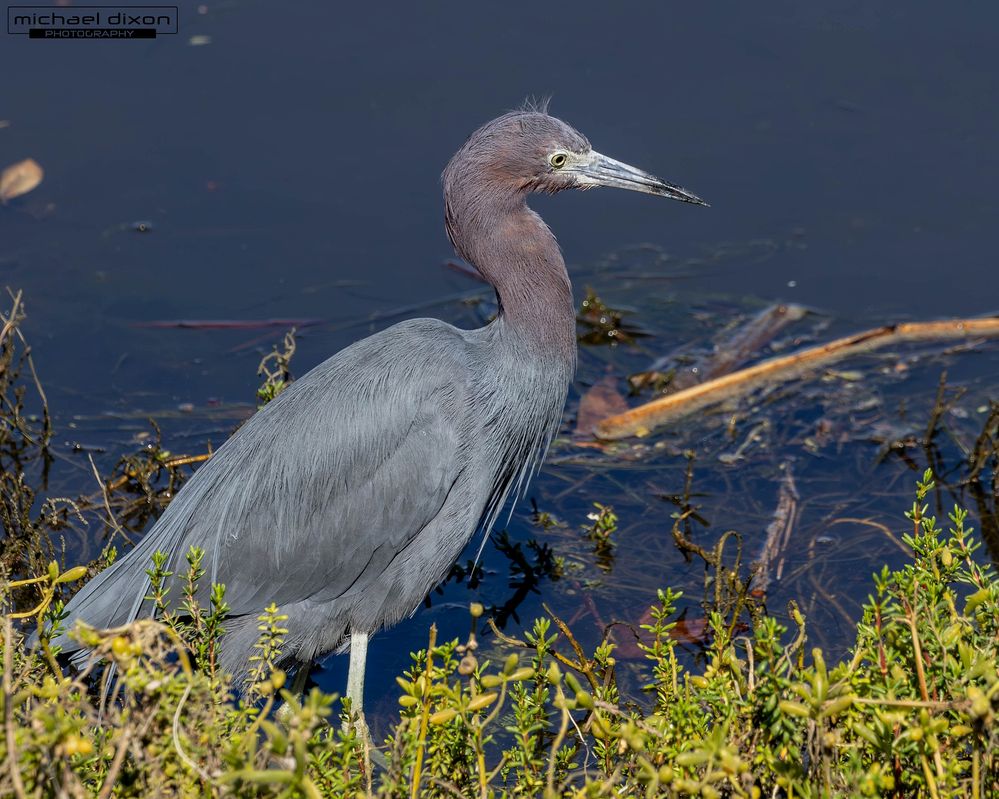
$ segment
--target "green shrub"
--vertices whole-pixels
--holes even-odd
[[[964,510],[954,509],[945,534],[923,504],[931,485],[927,473],[910,512],[912,561],[899,571],[876,574],[849,659],[827,665],[820,649],[807,650],[804,619],[792,604],[793,634],[771,617],[757,614],[750,632],[741,636],[737,619],[716,610],[709,619],[712,635],[700,674],[682,666],[672,632],[677,593],[661,590],[643,646],[648,663],[648,699],[643,709],[618,696],[613,644],[586,653],[560,618],[540,618],[522,641],[499,635],[491,660],[479,648],[476,630],[482,606],[473,606],[469,639],[437,643],[432,629],[428,649],[414,654],[411,669],[398,679],[400,715],[377,751],[356,733],[347,708],[334,718],[335,698],[314,690],[302,698],[290,693],[277,663],[285,618],[272,606],[261,616],[257,660],[243,698],[234,700],[229,678],[215,669],[214,651],[225,624],[224,588],[216,587],[208,609],[193,601],[203,554],[192,550],[186,588],[176,613],[161,594],[163,560],[152,564],[153,592],[162,616],[105,632],[81,627],[76,633],[120,676],[116,690],[102,702],[96,659],[79,675],[64,677],[45,638],[30,651],[15,624],[24,619],[59,621],[56,585],[79,577],[74,571],[0,585],[0,599],[31,586],[41,591],[38,607],[3,619],[3,746],[0,755],[0,796],[217,796],[268,797],[731,796],[999,796],[996,713],[999,708],[999,584],[991,570],[977,564]]]

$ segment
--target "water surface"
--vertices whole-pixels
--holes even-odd
[[[72,443],[105,448],[104,467],[157,417],[172,451],[200,451],[225,439],[239,418],[210,416],[209,408],[252,405],[258,360],[283,331],[162,329],[135,326],[155,319],[324,319],[303,333],[293,367],[299,374],[352,340],[406,315],[434,314],[467,325],[490,311],[440,300],[476,287],[439,266],[451,253],[443,231],[438,173],[472,128],[530,96],[552,95],[552,111],[580,128],[600,150],[688,187],[713,203],[706,210],[608,190],[540,199],[535,204],[558,235],[573,273],[612,302],[630,307],[653,336],[637,348],[583,354],[577,396],[608,369],[619,378],[688,341],[703,348],[730,319],[776,301],[799,302],[827,314],[830,335],[888,321],[984,314],[999,309],[996,278],[999,111],[994,43],[999,7],[983,1],[948,7],[929,2],[655,4],[575,2],[534,8],[440,3],[372,7],[317,2],[279,4],[249,1],[181,5],[180,35],[147,42],[42,42],[7,36],[1,46],[0,163],[34,157],[47,175],[38,190],[0,211],[0,281],[24,291],[30,316],[25,328],[47,387],[64,459],[53,486],[70,495],[93,488]],[[692,424],[663,440],[704,448],[703,499],[714,528],[740,527],[756,542],[774,507],[780,466],[793,457],[807,508],[799,553],[824,565],[790,580],[774,604],[795,596],[825,620],[828,640],[840,642],[875,569],[902,556],[895,546],[850,525],[822,526],[834,516],[897,518],[915,471],[861,436],[810,454],[792,436],[835,410],[818,401],[777,407],[767,457],[719,469],[717,430]],[[574,464],[563,448],[529,494],[569,526],[543,539],[580,568],[540,595],[563,612],[576,605],[580,587],[593,586],[601,620],[636,616],[666,580],[697,595],[701,567],[683,562],[668,535],[670,507],[657,508],[653,488],[675,494],[682,486],[683,462],[668,450],[632,463]],[[900,401],[907,403],[913,428],[925,423],[941,367],[972,388],[965,414],[995,395],[996,353],[987,349],[954,362],[921,361],[905,385],[879,381],[877,359],[863,365],[884,418],[896,426]],[[455,636],[465,629],[464,605],[472,595],[500,604],[506,594],[506,560],[489,554],[491,576],[474,592],[460,585],[374,644],[373,693],[401,668],[433,619]],[[576,534],[594,500],[613,503],[623,523],[613,572],[599,573]],[[526,500],[510,521],[515,541],[534,536]],[[671,258],[648,261],[630,247],[644,241]],[[837,611],[806,580],[835,587]],[[525,620],[540,609],[534,595],[518,613]]]

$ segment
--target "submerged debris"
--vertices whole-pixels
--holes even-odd
[[[791,325],[805,318],[809,311],[803,305],[778,303],[770,305],[716,343],[711,354],[705,358],[698,360],[688,367],[670,366],[676,359],[668,356],[657,359],[644,374],[657,373],[669,368],[675,373],[669,382],[669,391],[677,391],[732,372],[756,356],[782,332]]]
[[[742,397],[759,388],[795,379],[805,373],[855,354],[866,353],[893,344],[922,341],[999,336],[999,318],[985,318],[896,324],[885,326],[842,338],[786,356],[771,359],[742,370],[652,401],[624,413],[605,418],[597,427],[597,435],[605,440],[647,435],[655,428],[723,401]]]
[[[276,318],[272,319],[233,320],[229,319],[196,319],[159,320],[133,323],[132,327],[143,328],[166,329],[223,330],[249,330],[282,327],[302,328],[321,324],[324,320],[307,318],[295,319]]]
[[[759,598],[765,598],[771,581],[781,579],[785,563],[784,557],[795,523],[799,499],[791,464],[789,461],[782,466],[783,476],[781,480],[777,507],[772,521],[768,526],[761,551],[753,566],[752,594]]]

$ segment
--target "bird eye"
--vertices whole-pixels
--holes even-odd
[[[567,154],[559,152],[552,155],[549,160],[551,166],[556,169],[560,169],[565,166],[567,159]]]

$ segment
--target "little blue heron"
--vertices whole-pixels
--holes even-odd
[[[353,344],[304,375],[253,416],[192,477],[137,546],[85,586],[68,605],[67,630],[77,618],[104,629],[152,613],[146,570],[155,551],[166,553],[173,597],[180,595],[186,554],[193,545],[205,549],[207,574],[198,600],[206,601],[210,582],[224,583],[230,610],[219,662],[239,680],[245,678],[258,634],[257,617],[264,607],[275,602],[287,616],[284,658],[305,668],[321,654],[350,648],[347,694],[355,710],[361,711],[366,650],[370,634],[413,613],[477,531],[486,537],[507,500],[520,493],[542,460],[557,430],[576,365],[575,312],[567,270],[552,232],[526,202],[529,193],[612,186],[703,205],[702,200],[684,189],[594,151],[585,136],[540,108],[507,112],[473,132],[442,173],[446,229],[454,249],[495,288],[499,310],[495,320],[478,330],[463,330],[436,319],[410,319]],[[68,653],[81,647],[63,634],[55,641]]]

